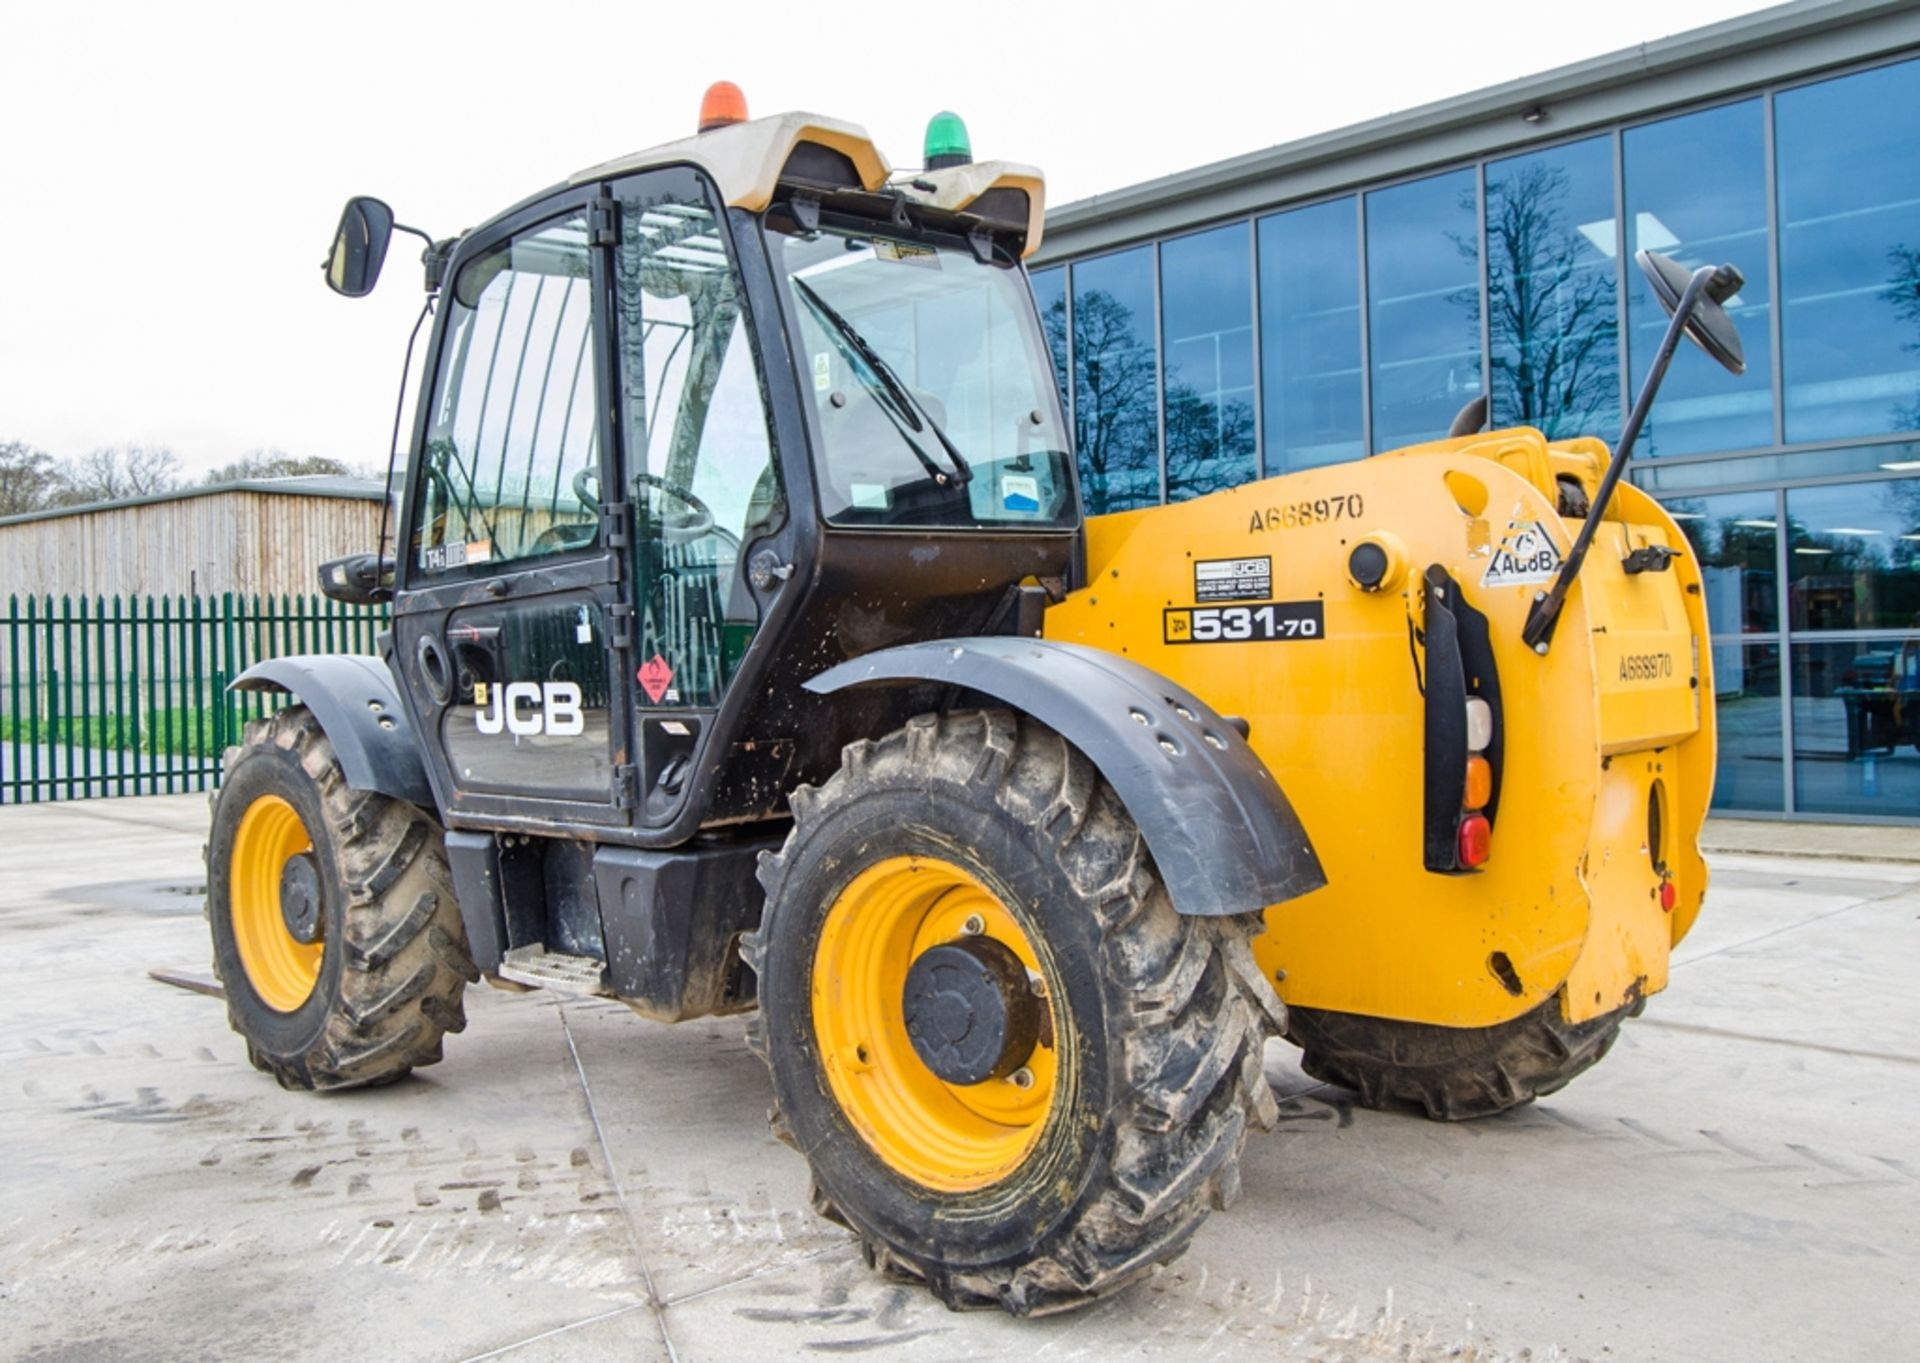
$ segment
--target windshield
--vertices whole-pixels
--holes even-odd
[[[901,240],[831,225],[804,232],[788,218],[775,216],[766,230],[775,269],[786,281],[814,415],[822,509],[828,521],[841,525],[1058,527],[1075,521],[1070,465],[1048,354],[1040,337],[1026,280],[1017,267],[999,260],[983,265],[964,242]]]

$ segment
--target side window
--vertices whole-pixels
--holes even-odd
[[[642,677],[643,705],[716,705],[757,626],[757,610],[739,575],[742,545],[779,524],[784,510],[743,299],[723,230],[700,180],[690,172],[667,170],[620,189],[620,238],[615,265],[627,494],[633,508],[635,573],[641,603],[639,657],[651,665]]]
[[[421,464],[414,551],[418,568],[429,572],[536,558],[591,546],[599,539],[589,251],[586,221],[579,215],[519,237],[464,265],[448,291],[449,316],[424,459]]]

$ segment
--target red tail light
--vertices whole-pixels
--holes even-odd
[[[1659,892],[1659,901],[1663,911],[1670,912],[1674,909],[1677,899],[1677,893],[1673,880],[1669,877],[1663,877]]]
[[[1474,869],[1486,862],[1490,854],[1490,842],[1491,832],[1489,820],[1482,814],[1471,814],[1460,822],[1458,836],[1458,861],[1461,869]]]

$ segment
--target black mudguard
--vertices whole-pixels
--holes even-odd
[[[432,810],[436,808],[426,769],[388,668],[379,658],[361,655],[295,655],[268,660],[250,667],[231,683],[231,690],[290,693],[312,711],[333,746],[350,788],[374,791]]]
[[[935,682],[976,692],[1024,712],[1059,733],[1094,762],[1136,821],[1178,913],[1221,917],[1259,910],[1305,894],[1327,883],[1311,842],[1278,783],[1238,731],[1188,690],[1135,662],[1085,646],[1027,638],[979,637],[919,643],[878,651],[828,669],[804,684],[822,695],[854,686]]]

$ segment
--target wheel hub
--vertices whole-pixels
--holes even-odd
[[[290,857],[282,868],[279,889],[280,909],[287,932],[297,942],[307,946],[319,939],[322,895],[320,878],[316,862],[310,852],[303,852]]]
[[[1025,966],[1011,949],[989,937],[975,937],[931,947],[915,959],[906,976],[902,1005],[907,1034],[919,1059],[944,1083],[974,1085],[1013,1074],[1032,1053],[1041,1031],[1042,1005],[1032,992]]]

